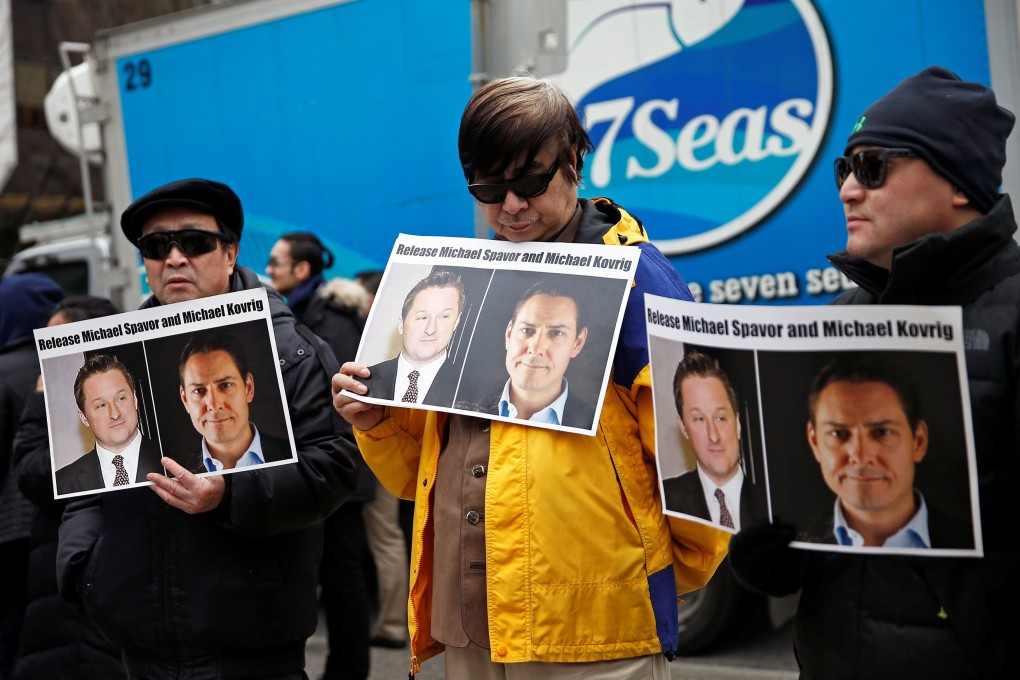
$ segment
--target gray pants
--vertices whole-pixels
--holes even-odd
[[[447,680],[670,680],[669,664],[662,654],[614,660],[578,663],[554,663],[532,662],[501,664],[490,661],[490,650],[469,643],[466,648],[445,647],[445,674]]]

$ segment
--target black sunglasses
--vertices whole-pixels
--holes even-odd
[[[143,258],[148,259],[165,259],[175,244],[188,258],[208,253],[216,249],[218,240],[228,244],[234,240],[226,233],[201,230],[186,229],[184,230],[154,233],[141,237],[138,241],[138,247]]]
[[[914,151],[904,148],[875,148],[860,151],[848,157],[839,157],[835,159],[834,166],[835,177],[837,188],[841,188],[851,171],[860,186],[866,189],[877,189],[883,184],[887,176],[888,168],[888,159],[896,157],[917,157]]]
[[[477,183],[468,185],[469,192],[480,202],[484,204],[498,204],[504,202],[508,191],[512,190],[517,197],[524,199],[534,198],[544,194],[559,167],[559,159],[556,159],[548,171],[523,176],[508,182],[500,183]]]

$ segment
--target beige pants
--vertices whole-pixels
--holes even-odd
[[[552,663],[532,662],[501,664],[490,661],[490,650],[472,644],[464,648],[445,647],[445,673],[447,680],[669,680],[670,674],[669,664],[662,654],[615,660],[580,663]]]
[[[377,570],[379,612],[372,636],[405,641],[408,635],[407,616],[409,564],[404,535],[399,524],[399,503],[397,498],[391,494],[376,480],[375,499],[363,505],[363,516],[368,544]]]

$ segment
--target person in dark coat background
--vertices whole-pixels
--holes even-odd
[[[359,458],[360,467],[357,487],[351,497],[326,520],[324,550],[320,568],[321,600],[326,614],[328,653],[323,680],[366,680],[370,666],[370,555],[363,516],[364,504],[374,498],[375,476]],[[292,232],[283,235],[273,246],[266,269],[276,289],[286,297],[288,306],[303,323],[330,345],[340,363],[355,359],[363,328],[362,310],[368,305],[368,292],[357,282],[339,277],[326,282],[323,272],[333,264],[334,256],[313,233]]]
[[[404,648],[407,644],[407,600],[409,569],[410,539],[413,522],[413,501],[398,499],[375,478],[374,498],[365,504],[363,511],[367,539],[375,567],[377,614],[373,626],[371,645],[384,648]],[[361,312],[363,322],[370,312],[384,272],[380,270],[366,270],[356,274],[354,280],[363,286],[368,294],[367,302]]]
[[[62,513],[67,501],[54,499],[52,473],[45,402],[40,378],[35,390],[26,396],[25,407],[14,440],[14,471],[20,491],[36,506],[37,513],[31,532],[26,590],[27,602],[14,672],[14,680],[106,680],[127,675],[120,659],[120,651],[96,630],[80,605],[64,602],[59,595],[56,578],[56,558],[58,529]],[[84,295],[68,297],[58,304],[45,325],[51,326],[115,314],[119,311],[111,301],[103,297]]]
[[[32,330],[43,326],[54,305],[65,297],[63,290],[47,276],[39,273],[13,274],[0,280],[0,680],[11,679],[25,602],[24,589],[33,507],[18,489],[12,470],[12,444],[26,396],[33,390],[39,373],[39,365]]]

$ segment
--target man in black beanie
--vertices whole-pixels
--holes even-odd
[[[316,593],[323,521],[354,489],[356,450],[345,425],[328,410],[330,374],[338,369],[332,350],[298,321],[277,292],[265,286],[298,462],[226,476],[196,476],[167,456],[161,462],[172,477],[148,473],[153,486],[83,497],[69,503],[59,528],[57,571],[60,594],[67,600],[82,602],[100,632],[121,650],[128,678],[176,678],[301,680],[306,678],[304,648],[318,621]],[[226,184],[194,177],[157,187],[131,204],[120,218],[124,235],[139,248],[153,295],[141,307],[146,309],[264,286],[253,272],[236,263],[243,224],[242,202]],[[218,378],[217,389],[228,389],[227,378]]]
[[[1007,138],[1014,125],[1014,114],[998,105],[993,91],[979,83],[966,82],[944,68],[930,67],[900,83],[861,114],[834,169],[845,212],[848,238],[846,250],[828,259],[859,287],[838,297],[834,304],[960,305],[962,312],[980,501],[984,557],[915,557],[815,552],[789,548],[794,528],[781,524],[758,524],[737,534],[730,544],[731,563],[738,580],[753,589],[778,596],[802,589],[794,625],[796,651],[803,678],[1000,678],[1017,667],[1010,648],[1020,636],[1020,523],[1015,522],[1015,486],[1020,476],[1020,249],[1013,237],[1017,227],[1009,196],[999,194]]]

